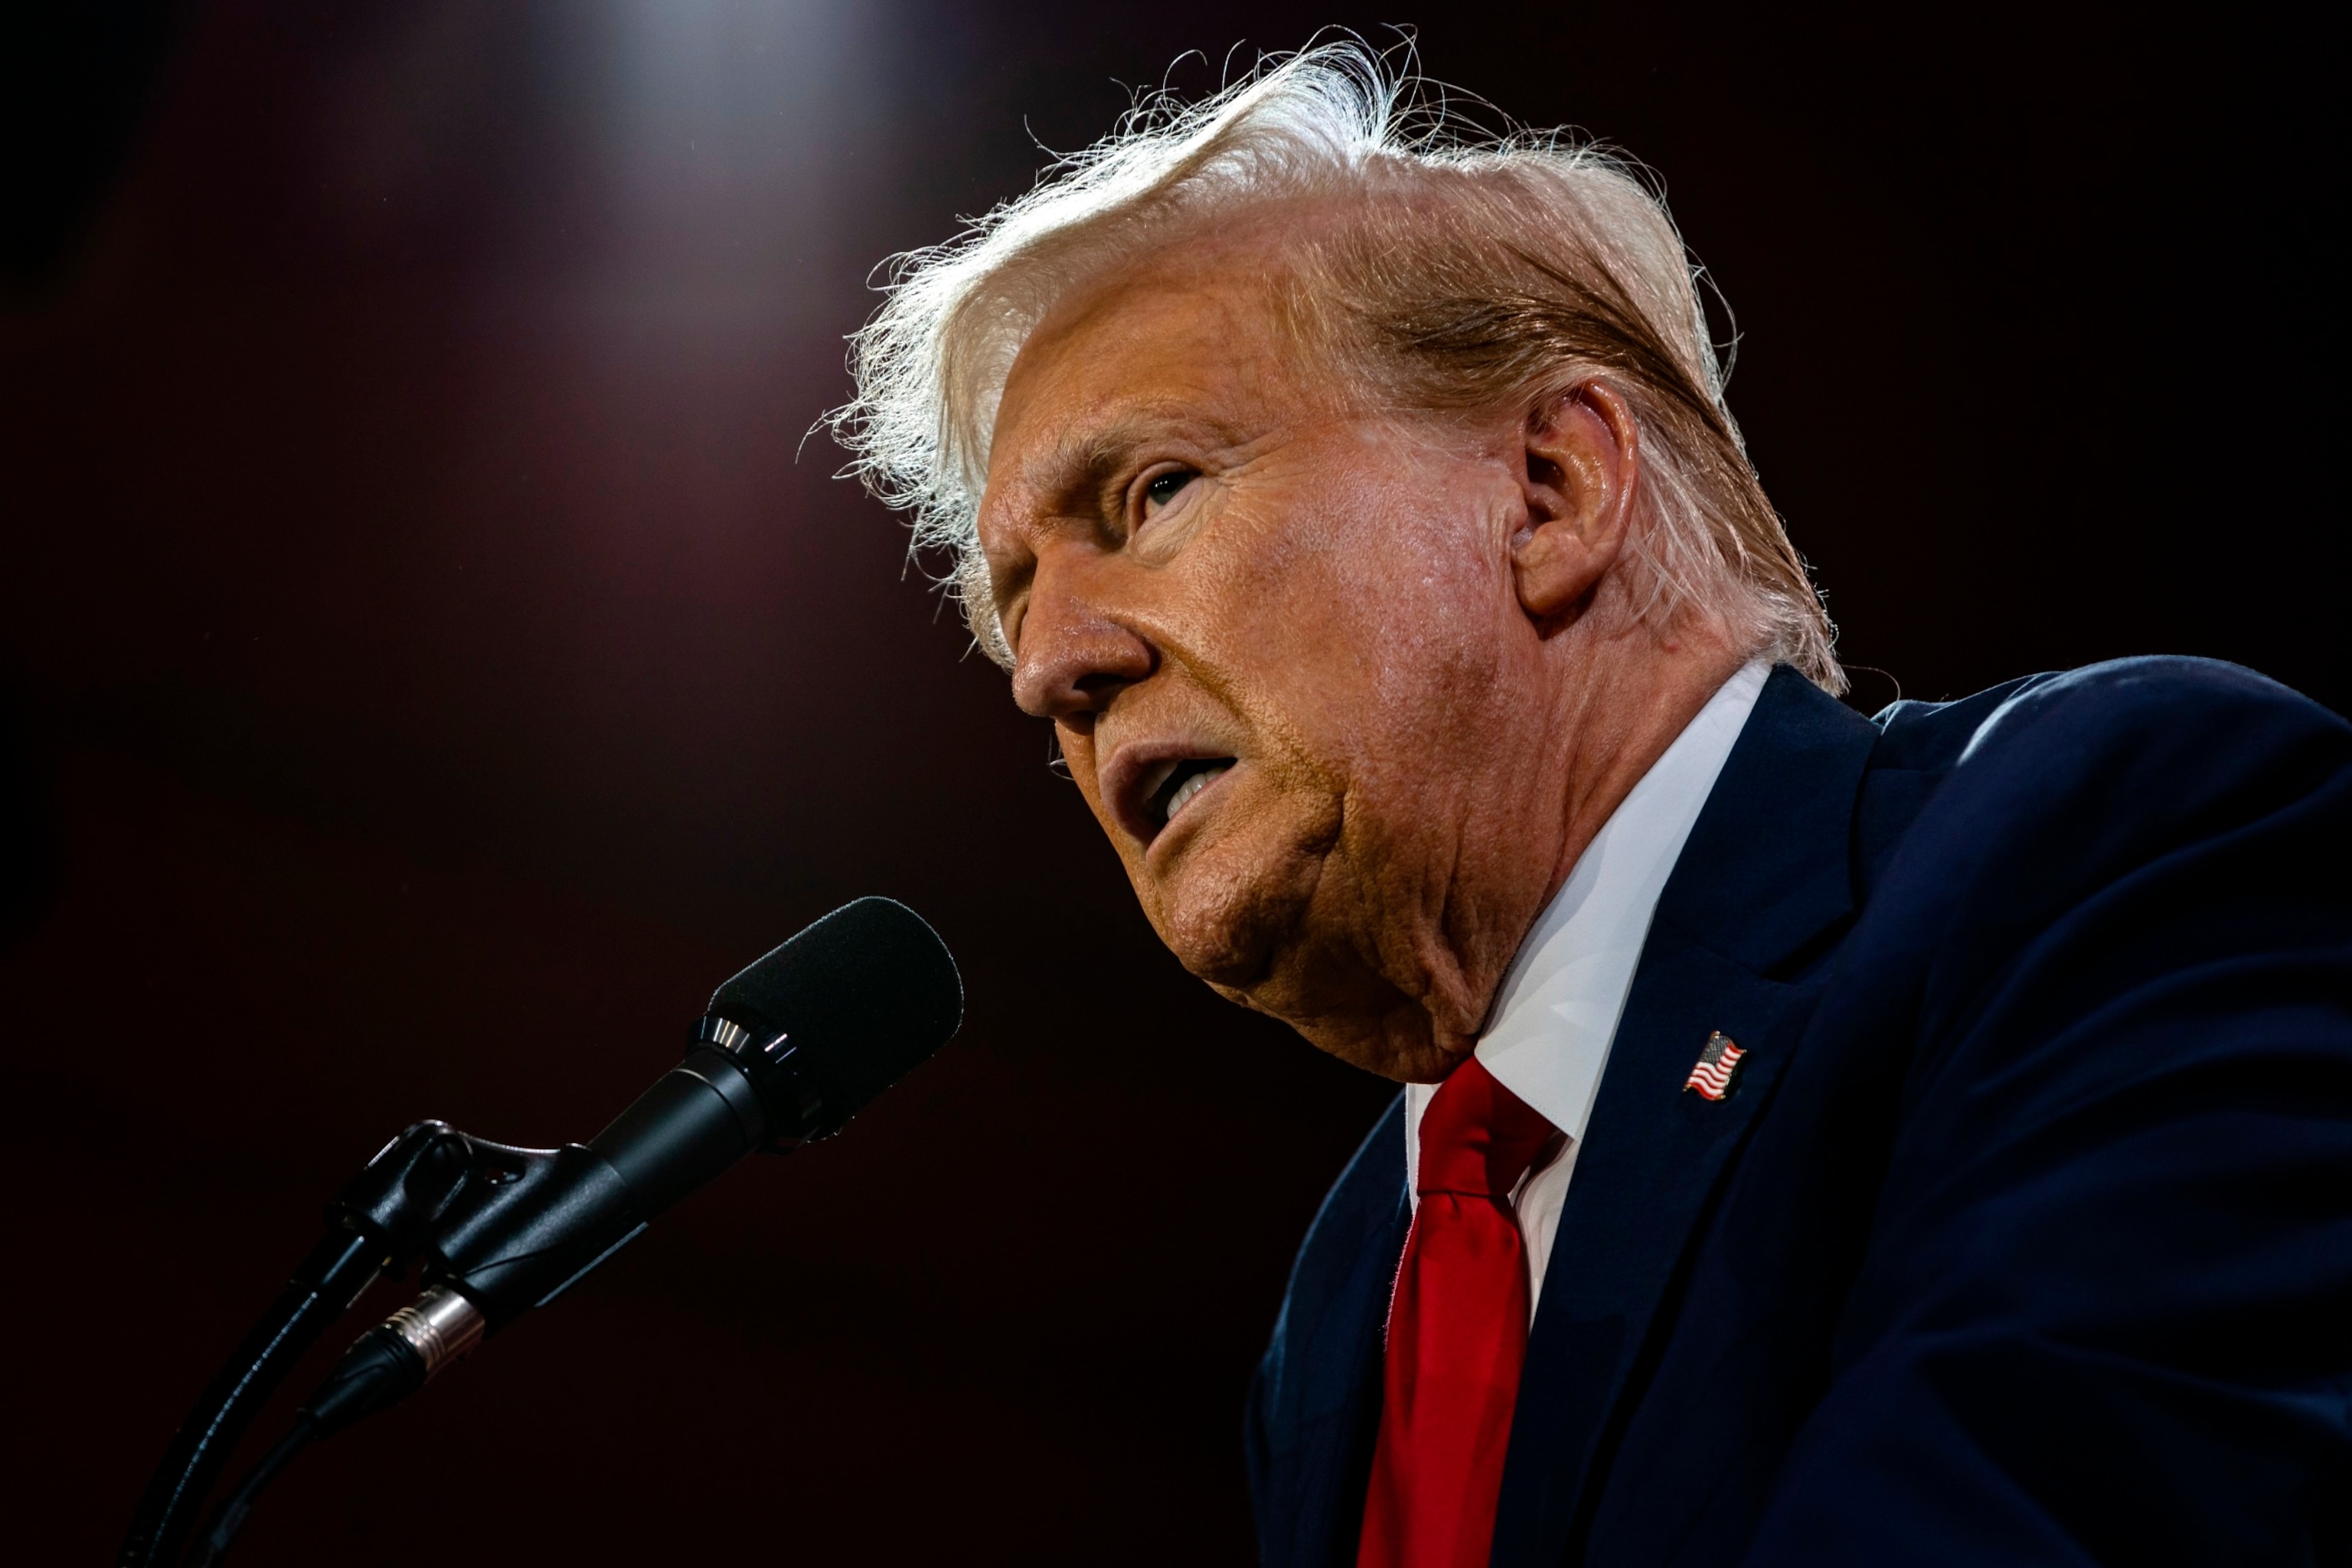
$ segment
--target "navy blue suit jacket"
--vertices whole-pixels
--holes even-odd
[[[1504,1475],[1492,1563],[1497,1566],[2316,1563],[2352,1562],[2352,725],[2252,672],[2200,661],[2143,658],[2024,680],[1948,705],[1902,702],[1865,721],[1783,668],[1769,679],[1660,900],[1569,1190],[1531,1336]],[[1391,1107],[1333,1189],[1305,1242],[1252,1396],[1246,1446],[1266,1568],[1352,1565],[1377,1418],[1386,1296],[1407,1226],[1399,1107]],[[1736,1092],[1712,1103],[1682,1086],[1712,1030],[1748,1047]]]

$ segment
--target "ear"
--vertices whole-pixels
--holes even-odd
[[[1638,428],[1622,399],[1605,382],[1592,381],[1547,398],[1527,414],[1520,456],[1525,520],[1509,542],[1517,596],[1526,613],[1539,624],[1557,623],[1590,596],[1621,556],[1628,535],[1638,463]]]

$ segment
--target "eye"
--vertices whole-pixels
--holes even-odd
[[[1153,476],[1144,487],[1143,497],[1147,514],[1171,502],[1183,489],[1198,477],[1192,470],[1175,468]]]

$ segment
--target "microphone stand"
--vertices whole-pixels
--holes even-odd
[[[118,1568],[168,1568],[177,1561],[222,1468],[262,1406],[301,1357],[380,1274],[404,1272],[473,1163],[469,1141],[445,1123],[427,1120],[410,1127],[376,1155],[325,1212],[329,1233],[296,1269],[288,1286],[215,1376],[179,1429],[140,1501],[117,1561]]]
[[[781,1153],[836,1131],[868,1101],[947,1042],[961,1018],[961,981],[937,934],[903,904],[869,897],[837,909],[727,981],[691,1031],[687,1055],[589,1142],[538,1151],[476,1140],[439,1121],[418,1122],[385,1146],[327,1211],[329,1233],[181,1426],[140,1503],[117,1562],[119,1568],[176,1568],[187,1555],[192,1525],[233,1448],[296,1362],[377,1277],[418,1268],[424,1294],[362,1336],[298,1411],[290,1430],[226,1498],[194,1552],[195,1564],[216,1563],[266,1483],[308,1445],[396,1403],[481,1339],[553,1300],[612,1257],[670,1206],[757,1150]]]
[[[687,1058],[591,1143],[541,1150],[498,1144],[431,1120],[415,1124],[383,1149],[326,1212],[331,1231],[218,1374],[181,1427],[137,1508],[116,1568],[205,1568],[224,1554],[261,1489],[306,1447],[403,1399],[480,1340],[528,1310],[548,1304],[645,1231],[654,1215],[756,1147],[789,1153],[816,1127],[794,1125],[770,1136],[744,1065],[772,1075],[787,1096],[801,1087],[781,1032],[770,1038],[721,1019],[704,1020]],[[222,1503],[191,1553],[189,1536],[227,1458],[291,1367],[377,1277],[403,1275],[416,1263],[428,1288],[416,1301],[362,1335],[297,1414],[293,1426]]]

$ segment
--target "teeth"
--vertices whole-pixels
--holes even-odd
[[[1167,819],[1172,820],[1192,797],[1229,769],[1231,763],[1227,763],[1197,771],[1182,782],[1171,795],[1166,811]]]

